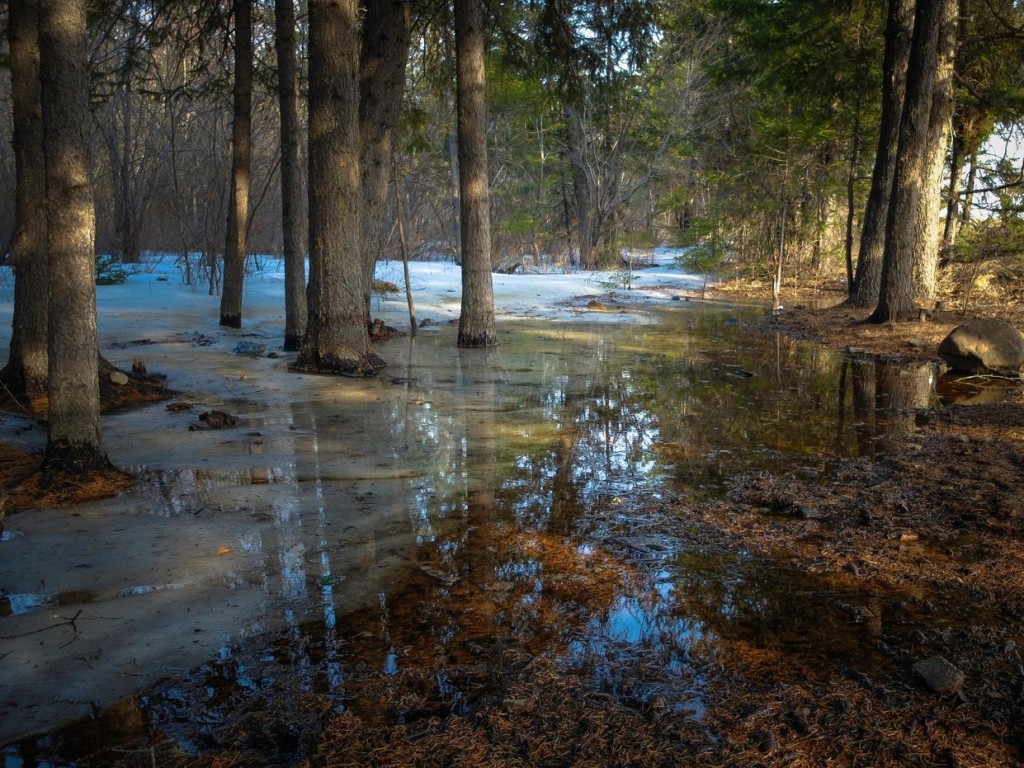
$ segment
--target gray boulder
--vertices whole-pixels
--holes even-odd
[[[938,353],[955,371],[972,374],[994,374],[1011,375],[1016,374],[1024,363],[1024,338],[1014,326],[1004,320],[992,318],[969,320],[956,328],[939,344]]]

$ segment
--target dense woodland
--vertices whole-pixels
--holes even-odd
[[[777,301],[784,279],[810,284],[845,270],[850,301],[879,321],[906,320],[931,303],[955,264],[1015,276],[1023,237],[1020,144],[1024,104],[1024,7],[1014,0],[617,0],[603,3],[543,0],[520,3],[321,0],[116,0],[104,2],[33,0],[6,4],[1,164],[18,191],[0,198],[0,241],[17,277],[15,329],[4,381],[15,392],[47,391],[52,444],[61,443],[86,467],[97,464],[74,447],[99,441],[87,380],[95,376],[95,326],[71,337],[62,318],[95,314],[91,272],[138,261],[149,251],[177,254],[185,280],[221,296],[221,324],[237,327],[245,320],[241,286],[254,254],[282,254],[290,264],[284,348],[299,351],[296,369],[372,375],[382,364],[368,342],[368,303],[375,260],[402,254],[454,258],[463,268],[462,346],[494,344],[489,273],[541,266],[618,268],[625,249],[689,245],[693,268],[745,272],[767,280]],[[61,433],[63,399],[75,428]]]

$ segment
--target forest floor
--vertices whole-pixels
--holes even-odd
[[[632,498],[627,522],[609,522],[608,537],[660,534],[683,518],[708,549],[744,552],[802,573],[841,594],[848,588],[870,598],[844,605],[851,633],[867,630],[889,670],[876,676],[855,665],[824,671],[809,661],[793,662],[792,639],[726,641],[728,662],[704,668],[703,716],[689,717],[659,695],[638,701],[593,690],[583,669],[569,674],[544,652],[531,656],[480,637],[476,659],[431,659],[430,649],[411,637],[407,653],[421,661],[390,677],[371,664],[355,665],[346,681],[347,707],[339,714],[329,699],[312,691],[291,690],[268,705],[238,708],[219,728],[217,741],[197,754],[154,732],[116,709],[93,722],[95,730],[124,732],[118,753],[105,752],[97,764],[203,766],[292,764],[346,766],[612,766],[711,765],[734,766],[970,766],[1019,764],[1024,758],[1024,483],[1024,409],[1017,391],[1001,402],[973,405],[939,405],[908,414],[910,429],[887,437],[875,456],[843,459],[832,476],[753,474],[732,478],[730,498],[678,508],[682,500]],[[814,309],[797,306],[765,320],[765,328],[875,359],[937,361],[937,343],[965,317],[958,313],[936,313],[924,323],[863,325],[861,312],[838,307]],[[464,687],[483,691],[462,716],[452,716],[431,682],[457,668]],[[569,576],[595,602],[624,571],[603,560]],[[946,675],[927,684],[914,665],[927,660]],[[718,299],[750,298],[749,289],[729,285],[715,293]],[[259,665],[260,647],[239,650],[246,663]],[[557,626],[571,626],[573,615],[550,617]],[[494,596],[463,594],[482,605]],[[350,638],[357,655],[360,637]]]

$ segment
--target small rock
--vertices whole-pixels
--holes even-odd
[[[802,506],[797,509],[797,517],[806,520],[820,520],[825,518],[825,514],[820,509],[813,507],[804,507]]]
[[[123,386],[129,383],[129,376],[122,371],[116,370],[109,373],[109,379],[115,386]]]
[[[952,693],[958,691],[963,686],[965,679],[964,673],[944,658],[938,655],[915,663],[912,668],[922,679],[929,688],[937,693]]]
[[[237,417],[222,411],[216,410],[210,410],[199,415],[200,423],[190,425],[190,431],[212,429],[220,429],[228,427],[234,427],[237,423]]]
[[[144,362],[140,359],[134,359],[132,366],[132,372],[138,374],[144,375],[148,373]]]
[[[931,343],[925,339],[915,337],[906,339],[905,343],[909,346],[916,349],[925,349],[930,347]]]
[[[253,357],[261,357],[266,353],[267,345],[254,342],[242,341],[237,344],[233,351],[236,354]]]

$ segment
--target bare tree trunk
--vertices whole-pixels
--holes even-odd
[[[96,316],[94,243],[95,217],[89,172],[88,107],[89,87],[87,65],[85,0],[42,0],[39,29],[47,203],[49,311],[49,368],[48,375],[49,409],[44,470],[84,472],[110,467],[100,439],[98,368],[99,354]]]
[[[945,263],[950,257],[962,222],[962,211],[966,213],[966,205],[961,210],[960,199],[963,182],[963,173],[968,154],[972,154],[978,142],[972,137],[970,151],[967,139],[968,133],[973,137],[976,132],[976,112],[965,110],[959,111],[954,109],[952,119],[950,159],[949,164],[950,181],[946,201],[946,214],[939,252],[940,265]],[[967,38],[970,15],[970,0],[959,0],[957,31],[958,42]],[[959,79],[959,73],[954,72],[953,80]]]
[[[462,302],[458,341],[459,347],[485,347],[497,344],[494,314],[490,234],[489,189],[486,143],[485,80],[484,41],[480,0],[454,0],[457,71],[457,94],[462,258]]]
[[[954,104],[954,74],[959,25],[958,20],[959,0],[952,0],[943,4],[937,41],[935,83],[933,90],[928,129],[926,168],[927,177],[922,192],[922,201],[918,212],[919,218],[920,242],[915,251],[914,280],[914,297],[930,308],[934,304],[936,293],[936,271],[939,258],[942,199],[942,184],[947,162],[947,155]]]
[[[928,162],[929,121],[938,63],[937,46],[942,19],[947,4],[956,0],[917,0],[913,38],[907,72],[907,87],[901,120],[895,172],[887,222],[880,297],[879,302],[870,320],[876,322],[916,319],[913,289],[913,274],[916,249],[922,244],[918,225],[923,186],[929,183],[931,169]]]
[[[364,280],[360,250],[359,105],[359,35],[358,4],[356,0],[309,0],[309,48],[310,70],[309,97],[309,192],[310,270],[307,331],[294,370],[371,377],[386,363],[373,352],[365,319]]]
[[[864,217],[855,278],[855,289],[849,304],[862,308],[874,307],[878,301],[880,290],[886,226],[898,145],[899,129],[906,87],[906,72],[914,20],[914,0],[889,0],[889,6],[883,67],[883,84],[882,111],[879,137],[872,177],[872,182]]]
[[[856,202],[856,180],[860,157],[861,135],[860,137],[861,125],[858,107],[858,115],[854,125],[853,134],[853,144],[849,161],[846,188],[846,200],[847,206],[845,222],[845,229],[844,250],[846,267],[848,296],[852,298],[856,289],[853,255],[855,238]]]
[[[360,74],[360,126],[361,148],[360,165],[362,200],[362,254],[364,274],[366,322],[370,322],[370,302],[376,262],[380,257],[386,237],[385,217],[393,150],[393,134],[397,126],[404,90],[405,72],[410,40],[410,18],[408,0],[364,0],[363,32]]]
[[[42,105],[40,95],[39,7],[38,0],[10,3],[9,33],[14,127],[13,143],[16,163],[16,225],[14,247],[15,288],[13,321],[9,360],[0,374],[0,380],[13,395],[30,401],[44,396],[47,379],[47,284],[46,217],[39,212],[45,208],[46,184],[43,144]]]
[[[278,64],[278,92],[280,116],[281,175],[283,255],[285,270],[285,326],[284,349],[291,352],[300,349],[307,322],[306,291],[306,268],[307,232],[303,213],[301,175],[301,140],[298,97],[298,70],[296,62],[296,44],[294,0],[275,0],[275,45]]]
[[[224,272],[219,325],[236,328],[242,327],[242,297],[246,251],[246,238],[249,208],[251,145],[252,55],[252,0],[234,0],[235,34],[234,109],[233,107],[231,189],[224,260]]]
[[[579,258],[579,266],[584,269],[594,269],[598,266],[595,251],[594,195],[588,173],[585,146],[586,138],[581,116],[575,106],[567,105],[565,109],[566,115],[567,147],[572,175],[576,232],[578,240]]]

